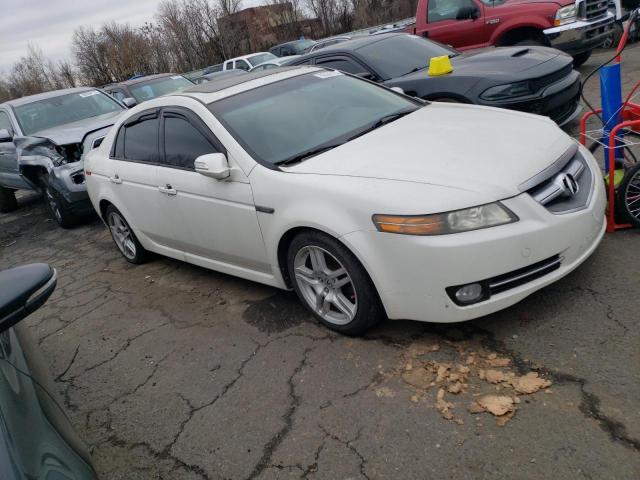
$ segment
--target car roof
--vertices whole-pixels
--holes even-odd
[[[149,81],[166,77],[179,75],[174,73],[162,73],[160,74],[156,74],[148,75],[124,81],[117,84],[110,85],[110,86],[123,85],[129,86]]]
[[[284,67],[280,68],[249,72],[244,75],[235,75],[220,79],[215,82],[209,82],[196,85],[182,91],[183,94],[198,93],[214,93],[254,80],[288,71],[299,70],[303,70],[301,67],[295,66],[293,67]]]
[[[79,93],[91,90],[97,90],[92,87],[78,87],[76,88],[72,88],[56,90],[32,95],[26,96],[16,99],[5,102],[3,105],[8,105],[14,107],[23,105],[38,101],[65,95],[73,93]]]
[[[271,53],[272,52],[264,51],[260,51],[262,52],[257,52],[250,54],[245,55],[231,58],[225,61],[224,63],[235,60],[244,59],[250,58],[258,55]]]
[[[393,37],[406,36],[409,34],[401,33],[389,33],[382,35],[375,35],[355,36],[348,40],[324,47],[309,54],[305,55],[319,55],[321,51],[323,55],[331,52],[350,51],[355,51],[363,47],[380,42]]]

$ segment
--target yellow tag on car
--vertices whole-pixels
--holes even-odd
[[[429,76],[439,76],[448,74],[452,72],[453,68],[449,56],[439,56],[437,57],[432,57],[429,62],[429,66],[428,73]]]

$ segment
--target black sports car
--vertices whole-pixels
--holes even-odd
[[[291,61],[286,65],[313,65],[332,68],[373,80],[388,87],[400,87],[407,94],[428,100],[460,102],[513,109],[548,116],[561,126],[577,116],[580,111],[579,97],[580,83],[580,74],[573,70],[572,57],[558,50],[546,47],[526,46],[502,47],[467,53],[462,53],[443,45],[417,36],[400,33],[361,37],[321,49]],[[454,70],[446,75],[430,76],[428,70],[430,58],[439,56],[449,56]]]

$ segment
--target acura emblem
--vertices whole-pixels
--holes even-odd
[[[573,175],[569,173],[562,173],[556,177],[554,182],[561,190],[561,195],[568,197],[575,195],[579,190],[579,185]]]

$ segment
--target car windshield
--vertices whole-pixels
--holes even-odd
[[[396,93],[366,81],[334,71],[320,70],[273,83],[237,94],[210,104],[209,109],[225,126],[239,143],[257,160],[264,164],[278,164],[297,159],[303,160],[306,152],[311,155],[346,142],[355,137],[386,122],[412,112],[419,108],[418,104]]]
[[[275,59],[279,58],[271,53],[261,53],[263,54],[258,54],[245,59],[246,60],[253,66],[256,66],[262,63]]]
[[[176,75],[174,76],[164,77],[144,83],[135,84],[130,87],[132,93],[137,102],[143,102],[154,98],[160,96],[180,91],[193,85],[193,83],[181,75]]]
[[[381,76],[383,80],[399,77],[428,67],[430,58],[440,56],[455,56],[459,53],[452,48],[412,35],[399,35],[383,39],[360,48],[356,51],[362,56],[363,60]]]
[[[111,97],[97,90],[89,90],[83,92],[67,94],[32,102],[27,104],[15,107],[14,111],[24,135],[30,135],[36,132],[97,116],[125,109]]]

